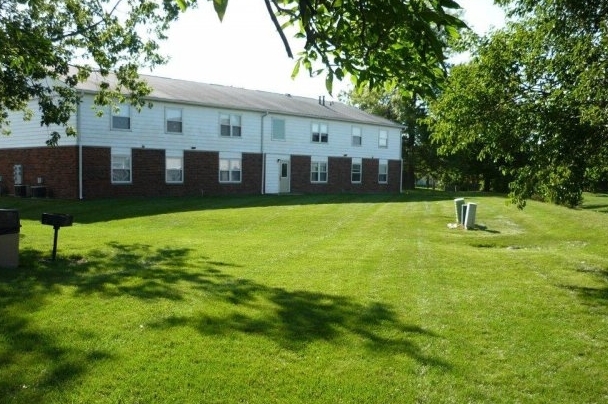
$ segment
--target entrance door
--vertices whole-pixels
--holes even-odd
[[[290,193],[290,164],[289,160],[279,160],[279,193]]]

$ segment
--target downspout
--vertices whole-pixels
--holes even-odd
[[[264,195],[265,193],[265,173],[266,157],[264,151],[264,118],[270,114],[267,110],[261,117],[261,133],[260,152],[262,156],[262,160],[261,183],[261,194]]]
[[[81,91],[81,97],[78,102],[77,106],[76,121],[77,138],[78,152],[78,180],[79,196],[79,200],[83,200],[83,152],[81,134],[82,125],[81,110],[82,98],[84,95]]]
[[[400,150],[400,158],[401,164],[400,177],[400,193],[403,193],[403,176],[404,178],[403,171],[404,167],[403,148],[403,143],[405,138],[404,134],[401,134],[401,141],[402,139]]]

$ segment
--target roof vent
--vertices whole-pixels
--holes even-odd
[[[319,104],[323,106],[325,106],[325,96],[319,96]]]

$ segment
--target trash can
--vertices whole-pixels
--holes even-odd
[[[464,216],[462,213],[463,209],[462,209],[465,202],[465,198],[458,198],[454,200],[455,207],[456,213],[457,224],[462,224],[464,221]]]
[[[19,264],[19,246],[20,220],[18,210],[12,209],[0,209],[0,268],[17,268]]]

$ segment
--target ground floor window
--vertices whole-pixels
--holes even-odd
[[[132,179],[131,174],[132,170],[131,163],[131,156],[124,154],[112,154],[111,159],[111,175],[112,183],[131,183]]]
[[[327,183],[327,177],[328,171],[327,166],[327,162],[315,161],[311,161],[311,182],[316,183]]]
[[[388,162],[386,161],[382,161],[382,159],[379,163],[379,167],[378,182],[381,183],[387,183],[388,181]]]
[[[241,174],[242,170],[240,158],[220,158],[219,167],[219,179],[220,183],[241,183]]]
[[[351,166],[351,182],[354,183],[361,183],[362,179],[362,162],[353,160]]]
[[[167,156],[166,159],[166,183],[183,183],[183,157]]]

